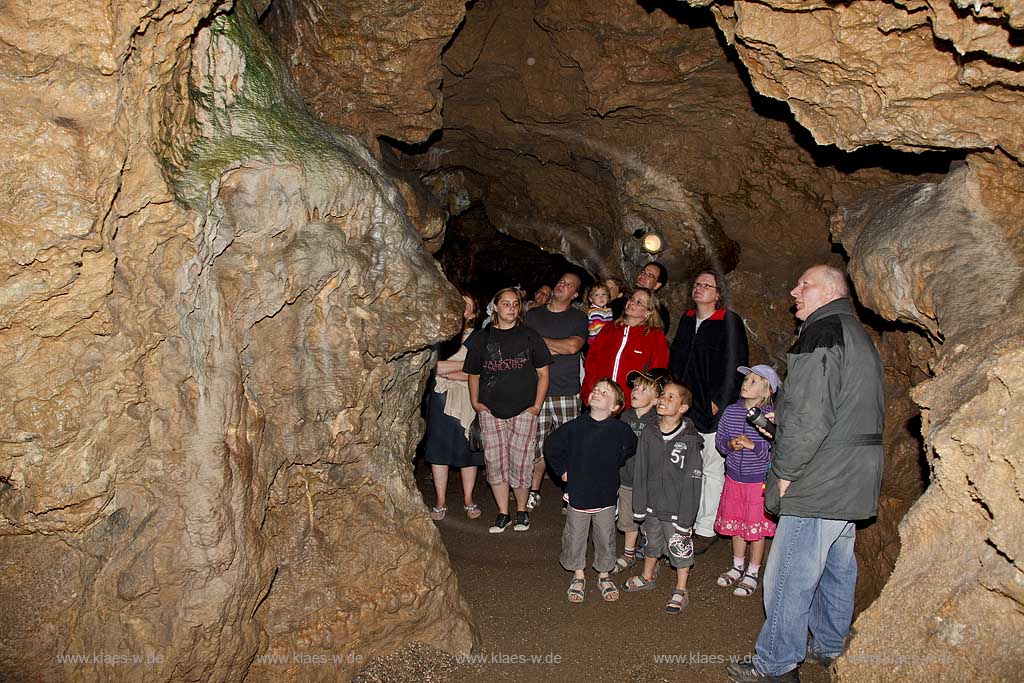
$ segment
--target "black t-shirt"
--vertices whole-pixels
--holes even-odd
[[[534,308],[526,313],[525,324],[537,331],[542,338],[563,339],[576,336],[585,342],[588,337],[588,318],[584,312],[573,307],[561,312],[552,312],[546,305]],[[550,368],[550,381],[547,396],[577,396],[581,390],[580,371],[580,362],[581,352],[569,355],[553,354],[553,363]]]
[[[535,403],[537,387],[537,369],[552,364],[552,358],[540,335],[530,327],[521,324],[508,330],[500,330],[492,325],[473,333],[466,342],[468,352],[462,368],[466,373],[480,376],[478,400],[486,406],[496,418],[507,419],[518,415]]]

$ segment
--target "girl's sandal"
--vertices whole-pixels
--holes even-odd
[[[678,588],[673,590],[669,601],[664,610],[667,614],[676,615],[682,612],[689,604],[688,590]]]
[[[758,576],[747,573],[744,573],[742,578],[736,585],[733,595],[741,597],[749,597],[757,590],[758,584]]]
[[[441,506],[443,507],[432,507],[430,513],[430,518],[434,521],[440,521],[444,519],[447,511],[447,507]]]
[[[480,517],[482,513],[479,505],[474,503],[474,504],[468,506],[464,506],[464,510],[466,514],[469,519],[476,519]]]
[[[598,577],[598,583],[603,600],[610,602],[619,600],[620,595],[619,591],[614,582],[608,577]]]
[[[636,592],[654,590],[657,581],[653,578],[648,580],[641,575],[634,575],[627,580],[623,585],[623,589],[627,592]]]
[[[735,566],[719,576],[717,580],[717,585],[724,588],[728,588],[732,587],[743,577],[743,571]]]
[[[586,581],[585,578],[573,578],[570,582],[567,592],[567,598],[570,603],[580,603],[584,601],[585,594],[584,590]]]

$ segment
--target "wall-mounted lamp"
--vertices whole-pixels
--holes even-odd
[[[641,240],[641,249],[648,254],[657,254],[664,250],[665,246],[664,241],[660,233],[653,229],[649,228],[642,228],[637,230],[633,234],[634,238]]]

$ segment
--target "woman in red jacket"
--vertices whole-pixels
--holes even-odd
[[[606,324],[591,344],[585,360],[585,374],[581,395],[586,400],[595,384],[604,377],[610,377],[624,390],[626,407],[630,406],[630,394],[626,379],[629,372],[635,370],[645,371],[655,368],[667,367],[669,356],[668,344],[662,329],[662,322],[658,310],[659,304],[655,294],[647,288],[637,288],[626,302],[622,316],[612,324]]]

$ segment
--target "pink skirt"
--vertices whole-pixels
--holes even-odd
[[[727,476],[725,482],[714,527],[715,531],[726,536],[741,536],[744,540],[751,542],[774,536],[776,525],[766,515],[764,507],[764,492],[763,483],[739,483]]]

